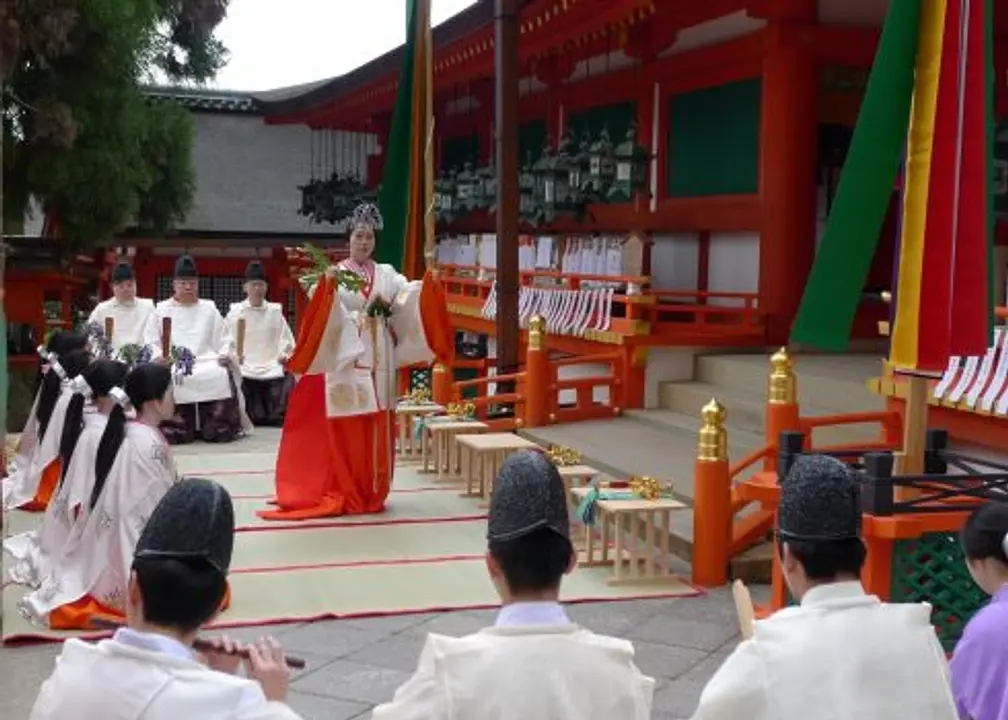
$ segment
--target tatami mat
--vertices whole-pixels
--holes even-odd
[[[181,474],[214,478],[230,491],[235,501],[237,532],[231,578],[232,605],[219,619],[219,626],[237,626],[338,617],[387,614],[494,606],[498,601],[485,569],[485,513],[476,499],[461,497],[458,484],[439,483],[433,475],[419,473],[417,464],[400,464],[385,514],[329,519],[301,523],[261,521],[255,514],[273,494],[274,452],[218,452],[205,445],[199,453],[188,450],[176,458]],[[609,568],[578,569],[564,581],[564,598],[567,602],[695,595],[694,587],[675,579],[659,585],[609,586]],[[15,609],[26,588],[11,585],[3,589],[3,641],[23,639],[57,639],[69,635],[32,627]],[[39,515],[10,513],[8,535],[37,526]]]

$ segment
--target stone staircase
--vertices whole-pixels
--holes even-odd
[[[769,367],[768,354],[719,354],[694,356],[692,379],[657,383],[657,408],[626,412],[619,418],[567,424],[527,430],[522,433],[540,444],[568,446],[579,451],[586,462],[613,478],[645,474],[671,484],[678,499],[692,505],[694,494],[694,469],[701,407],[714,397],[726,407],[729,457],[733,464],[764,445],[764,418]],[[865,380],[882,372],[879,359],[866,355],[823,356],[803,355],[796,357],[795,370],[798,380],[798,394],[803,417],[884,410],[884,400],[866,390]],[[877,424],[822,428],[812,433],[815,444],[856,443],[879,438]],[[675,517],[671,531],[673,549],[687,561],[692,555],[693,512],[681,512]]]

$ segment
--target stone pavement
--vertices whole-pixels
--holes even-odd
[[[428,631],[455,636],[472,632],[493,622],[494,611],[461,611],[342,620],[235,630],[231,634],[241,640],[252,640],[264,634],[274,634],[288,651],[306,658],[310,667],[293,679],[290,703],[306,720],[346,720],[367,718],[373,705],[388,700],[413,669]],[[632,639],[640,669],[657,680],[653,720],[671,720],[690,717],[705,683],[738,641],[737,620],[730,590],[720,589],[698,598],[577,604],[568,608],[573,621],[597,632]],[[26,720],[41,682],[50,674],[59,647],[55,644],[0,649],[0,719]],[[752,588],[757,602],[766,596],[765,588]]]

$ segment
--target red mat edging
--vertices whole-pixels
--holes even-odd
[[[268,525],[247,525],[234,528],[236,533],[265,532],[283,530],[307,530],[341,528],[352,528],[408,525],[439,524],[457,522],[468,522],[483,521],[487,519],[487,514],[481,514],[458,516],[441,516],[429,518],[405,518],[356,522],[341,521],[337,519],[321,522],[313,520],[309,521],[266,521]]]
[[[440,486],[421,486],[416,488],[400,489],[392,489],[389,494],[394,495],[419,494],[441,492],[451,492],[458,493],[461,486],[461,483],[454,487]],[[262,494],[258,495],[250,494],[231,494],[231,498],[235,500],[239,499],[244,500],[258,499],[267,500],[275,497],[275,494]]]
[[[438,556],[427,558],[404,558],[384,560],[365,560],[329,563],[318,563],[298,565],[290,565],[274,567],[242,568],[230,570],[229,575],[238,574],[270,574],[286,572],[356,568],[418,565],[478,560],[484,558],[486,554],[465,554],[461,555]]]

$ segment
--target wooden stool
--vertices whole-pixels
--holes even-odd
[[[686,509],[687,505],[670,498],[648,500],[636,499],[600,500],[596,503],[596,527],[590,526],[585,526],[583,551],[584,555],[579,564],[589,567],[607,565],[613,565],[613,577],[607,582],[611,585],[666,582],[674,576],[669,570],[671,517],[673,512]],[[572,492],[579,503],[591,488],[575,488]],[[597,526],[599,533],[598,541],[594,533]],[[610,543],[613,547],[610,554]]]
[[[570,466],[558,466],[558,471],[564,483],[566,494],[570,503],[576,506],[572,492],[576,488],[580,488],[590,484],[601,475],[599,471],[588,466],[579,464]]]
[[[455,479],[459,476],[460,466],[458,451],[455,441],[456,436],[482,433],[490,427],[484,422],[472,420],[465,420],[447,417],[440,417],[426,420],[421,439],[422,473],[431,472],[431,464],[439,479]]]
[[[507,456],[517,451],[538,448],[537,444],[512,433],[490,433],[479,435],[467,435],[456,437],[455,441],[459,455],[462,475],[466,480],[466,495],[488,498],[492,489],[494,480],[500,468]],[[474,491],[477,484],[479,488],[478,494]]]
[[[397,446],[397,459],[401,460],[420,459],[422,454],[422,439],[416,437],[415,431],[417,419],[436,416],[444,412],[444,407],[434,404],[415,404],[399,403],[395,411],[398,437]]]

